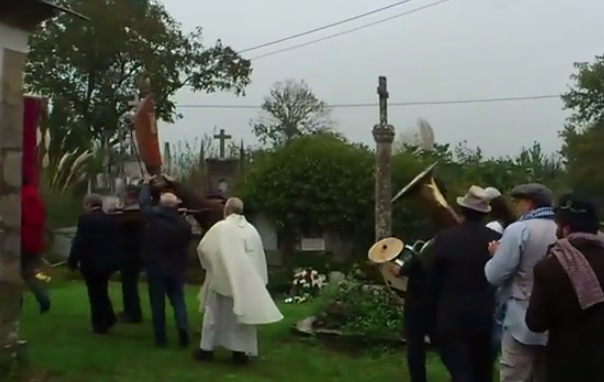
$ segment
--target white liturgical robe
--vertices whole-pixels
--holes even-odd
[[[205,281],[199,293],[200,311],[204,313],[202,332],[201,349],[210,351],[219,346],[234,351],[244,352],[250,355],[257,355],[256,325],[268,324],[280,321],[283,317],[266,288],[268,277],[266,259],[260,235],[254,227],[241,215],[232,214],[214,225],[204,236],[198,246],[198,254],[201,265],[207,272]]]

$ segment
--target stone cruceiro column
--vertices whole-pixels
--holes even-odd
[[[388,118],[387,101],[389,96],[387,88],[387,80],[385,76],[380,76],[378,80],[378,86],[377,91],[379,99],[379,123],[373,127],[372,132],[376,145],[375,191],[375,240],[378,241],[384,238],[391,236],[392,216],[392,190],[391,179],[392,145],[395,135],[395,130],[393,126],[388,124]]]
[[[57,11],[71,12],[66,9],[57,7],[42,0],[4,0],[5,5],[0,16],[0,380],[6,380],[15,362],[21,360],[24,342],[18,339],[18,328],[22,285],[20,263],[20,246],[22,166],[23,128],[23,73],[27,56],[29,35],[41,22],[54,16]]]

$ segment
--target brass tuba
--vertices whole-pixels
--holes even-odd
[[[460,223],[461,219],[448,203],[439,188],[432,174],[437,162],[427,168],[404,187],[392,198],[392,203],[406,195],[415,196],[421,203],[437,227],[446,228]],[[392,261],[400,265],[407,261],[416,261],[431,243],[431,241],[417,241],[412,245],[406,245],[400,240],[393,238],[387,238],[376,243],[369,251],[369,260],[378,266],[388,288],[399,297],[403,296],[407,289],[407,279],[391,276],[387,262]]]
[[[398,192],[392,199],[393,203],[403,196],[408,195],[416,197],[420,202],[437,227],[446,228],[460,223],[461,219],[448,203],[439,188],[433,176],[433,171],[439,162],[436,162],[429,166]]]

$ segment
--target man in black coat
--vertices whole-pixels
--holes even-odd
[[[192,230],[190,225],[178,210],[178,199],[173,193],[162,193],[159,198],[159,205],[153,207],[151,189],[149,183],[152,178],[147,178],[140,192],[139,204],[146,223],[143,233],[143,261],[147,278],[155,341],[156,345],[162,347],[167,344],[165,312],[165,302],[166,296],[173,307],[180,346],[185,347],[189,345],[188,323],[186,305],[184,295],[184,286],[189,244],[192,238]]]
[[[462,223],[444,230],[435,237],[424,260],[428,275],[429,284],[427,296],[428,311],[435,312],[433,337],[444,365],[448,369],[452,382],[492,382],[494,361],[491,342],[492,338],[495,291],[486,279],[484,268],[490,257],[488,246],[490,242],[499,240],[500,234],[486,227],[481,220],[491,211],[485,189],[472,185],[465,196],[457,198],[460,212],[464,219]]]
[[[430,337],[431,325],[431,321],[426,318],[434,316],[426,310],[430,307],[426,304],[427,292],[427,275],[420,257],[413,257],[406,261],[401,268],[392,262],[392,271],[395,276],[407,278],[407,287],[404,306],[403,317],[403,329],[406,342],[406,354],[407,362],[410,378],[410,382],[427,382],[426,363],[426,354],[427,350],[426,341],[426,337]],[[425,230],[424,240],[429,240],[437,233],[436,228],[431,225],[426,225]],[[441,180],[435,179],[436,183],[442,195],[446,198],[446,190],[445,186]],[[431,247],[429,245],[422,255],[425,256]]]
[[[129,186],[124,201],[125,206],[122,213],[116,216],[121,222],[122,246],[122,257],[120,263],[120,274],[122,294],[123,311],[118,314],[119,321],[123,323],[142,323],[142,314],[140,297],[138,287],[140,275],[143,269],[142,256],[143,234],[144,222],[138,201],[139,192],[139,188],[134,186]]]
[[[78,221],[77,230],[71,249],[67,264],[72,271],[79,270],[86,284],[90,306],[92,331],[101,334],[106,333],[116,322],[116,318],[108,292],[108,284],[111,273],[117,269],[120,245],[119,240],[119,226],[115,219],[102,210],[103,200],[101,196],[96,194],[92,194],[85,197],[84,204],[85,213],[81,215]]]

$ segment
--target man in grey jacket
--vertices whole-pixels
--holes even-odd
[[[556,228],[552,206],[552,191],[541,184],[531,183],[517,186],[512,190],[511,195],[515,203],[516,214],[521,218],[507,227],[499,243],[493,242],[488,246],[493,258],[485,265],[485,274],[488,281],[493,285],[501,288],[505,305],[500,366],[500,382],[542,382],[544,369],[544,346],[547,342],[547,333],[534,333],[526,327],[525,318],[533,285],[533,268],[536,262],[544,257],[550,245],[556,241]]]

